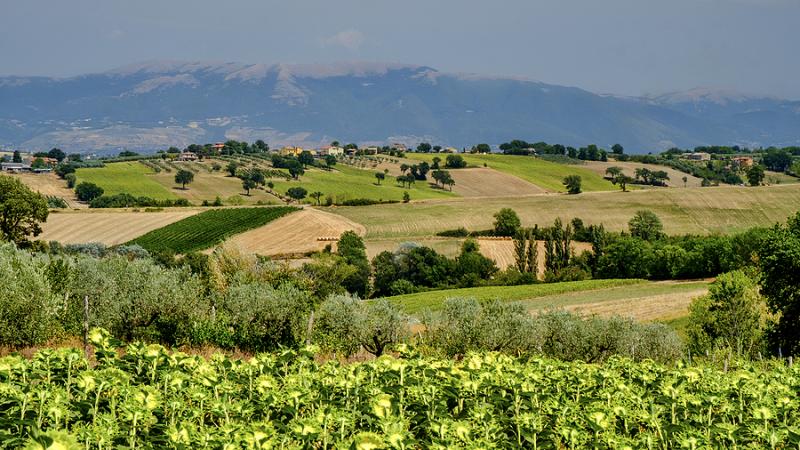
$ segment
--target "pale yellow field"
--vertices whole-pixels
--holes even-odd
[[[557,217],[567,222],[575,217],[583,219],[585,224],[603,224],[608,230],[627,230],[627,223],[637,210],[646,209],[653,210],[661,219],[668,234],[685,234],[732,233],[756,226],[768,226],[784,221],[800,209],[800,184],[785,184],[765,187],[739,187],[727,186],[703,188],[669,189],[647,189],[623,193],[619,191],[586,193],[578,195],[545,195],[502,198],[464,198],[361,207],[339,208],[336,212],[366,227],[368,240],[393,238],[410,240],[431,236],[440,231],[462,227],[472,231],[493,228],[493,214],[505,207],[513,208],[521,218],[523,226],[550,226]]]
[[[335,214],[306,207],[304,210],[291,214],[276,220],[262,227],[234,236],[229,241],[244,251],[268,256],[285,255],[294,255],[321,250],[330,243],[335,249],[335,242],[318,240],[318,238],[328,238],[339,237],[343,232],[351,230],[361,235],[365,235],[365,228],[359,224]]]
[[[631,177],[635,177],[635,170],[639,168],[646,168],[652,171],[664,171],[668,174],[669,178],[667,182],[668,187],[700,187],[702,179],[671,168],[667,166],[632,162],[626,162],[610,161],[606,162],[598,161],[587,161],[585,167],[604,177],[606,169],[613,166],[619,167],[623,169],[623,173]],[[684,184],[683,179],[684,175],[688,181]]]
[[[512,175],[488,168],[468,168],[466,169],[453,169],[449,171],[455,182],[452,191],[464,197],[507,197],[521,195],[541,194],[547,192],[542,188]]]
[[[47,196],[53,196],[63,198],[70,208],[86,208],[89,206],[84,203],[79,202],[75,196],[74,191],[66,187],[66,182],[53,173],[45,173],[39,174],[25,173],[10,175],[19,179],[33,190]]]
[[[160,212],[143,212],[104,210],[96,210],[80,212],[69,212],[51,213],[46,223],[42,224],[43,232],[37,239],[48,241],[58,241],[64,244],[97,242],[109,245],[117,245],[128,241],[155,229],[162,227],[200,212],[201,210],[193,208],[177,208]]]

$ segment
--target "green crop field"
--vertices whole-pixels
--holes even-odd
[[[494,154],[486,155],[480,155],[462,154],[464,158],[470,167],[487,167],[513,175],[552,192],[567,192],[561,181],[568,175],[580,175],[582,180],[582,188],[585,192],[614,190],[619,189],[593,171],[578,165],[561,164],[531,157],[523,156]],[[439,154],[407,153],[406,158],[426,161],[430,163],[433,157],[438,157],[442,159],[442,168],[447,155]]]
[[[125,193],[138,197],[144,196],[160,200],[179,198],[151,177],[155,172],[139,162],[133,161],[131,162],[110,163],[101,168],[81,168],[76,171],[77,182],[92,182],[103,188],[105,195],[111,195]]]
[[[229,237],[266,224],[271,221],[297,210],[293,207],[263,207],[261,208],[240,208],[212,209],[176,222],[150,232],[128,242],[128,244],[137,244],[152,252],[170,250],[176,253],[186,253],[205,249],[214,246]]]
[[[427,309],[434,311],[440,310],[444,301],[448,298],[457,297],[463,297],[474,298],[478,300],[491,300],[498,299],[504,301],[519,301],[572,292],[581,292],[647,283],[645,280],[627,279],[623,280],[591,280],[571,282],[524,285],[516,286],[493,286],[432,291],[388,297],[390,301],[397,304],[406,312],[412,314],[419,313]]]
[[[396,184],[395,178],[389,175],[378,186],[375,176],[376,171],[355,168],[339,163],[332,172],[318,169],[311,169],[301,176],[299,181],[287,181],[283,179],[272,179],[276,192],[284,193],[291,187],[301,186],[307,190],[309,194],[316,191],[322,192],[325,196],[330,195],[338,202],[348,199],[355,199],[362,198],[374,200],[392,200],[399,201],[403,199],[403,194],[406,190],[413,200],[424,199],[447,198],[455,197],[457,195],[446,190],[432,188],[426,181],[418,181],[409,188],[403,188]]]
[[[784,221],[800,209],[800,184],[785,184],[776,186],[756,187],[736,187],[730,186],[707,188],[651,189],[632,192],[599,192],[576,195],[548,195],[502,198],[463,198],[408,204],[383,205],[364,207],[339,208],[336,212],[367,227],[367,239],[405,238],[409,239],[429,237],[442,230],[464,227],[471,231],[493,228],[493,214],[505,207],[513,208],[519,215],[524,226],[550,226],[557,217],[568,221],[575,217],[583,219],[586,224],[602,224],[610,231],[626,230],[628,221],[638,210],[647,209],[654,211],[661,219],[668,234],[690,234],[731,233],[757,226],[769,226]]]
[[[269,448],[324,449],[511,448],[515,449],[642,448],[672,449],[755,448],[791,449],[800,446],[800,410],[797,397],[800,369],[783,363],[738,363],[724,369],[710,365],[663,365],[649,360],[639,363],[617,357],[601,363],[565,362],[537,357],[516,358],[496,353],[468,353],[462,360],[422,357],[410,350],[360,363],[342,364],[335,359],[317,362],[309,350],[262,354],[246,360],[216,355],[210,359],[169,351],[162,346],[134,343],[121,351],[101,329],[90,332],[96,358],[90,363],[79,349],[41,350],[30,359],[19,356],[0,357],[0,448],[58,449],[157,448],[265,449]]]

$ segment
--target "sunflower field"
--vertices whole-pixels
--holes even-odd
[[[78,349],[40,350],[29,360],[16,355],[0,358],[0,448],[57,449],[165,448],[176,449],[256,449],[279,448],[306,449],[526,448],[539,449],[604,448],[692,449],[711,448],[800,448],[800,370],[777,361],[732,366],[727,372],[708,366],[663,365],[615,358],[601,364],[510,357],[495,353],[472,353],[459,360],[424,358],[410,348],[400,346],[394,356],[385,356],[366,362],[347,364],[315,359],[313,348],[258,355],[246,361],[216,355],[208,359],[137,342],[122,349],[101,329],[90,333],[96,356],[89,362]]]

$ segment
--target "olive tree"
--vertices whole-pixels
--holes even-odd
[[[63,311],[63,303],[53,291],[48,281],[46,261],[21,250],[17,250],[13,244],[0,244],[0,307],[0,344],[16,347],[42,344],[56,335],[60,328],[59,319]]]

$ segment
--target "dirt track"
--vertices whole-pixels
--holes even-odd
[[[363,236],[366,231],[363,226],[338,215],[310,208],[306,208],[301,211],[290,214],[264,226],[235,236],[229,240],[244,251],[268,256],[281,255],[294,255],[323,249],[327,244],[331,244],[335,247],[335,242],[319,241],[318,238],[323,237],[331,238],[340,236],[344,231],[351,230]]]

